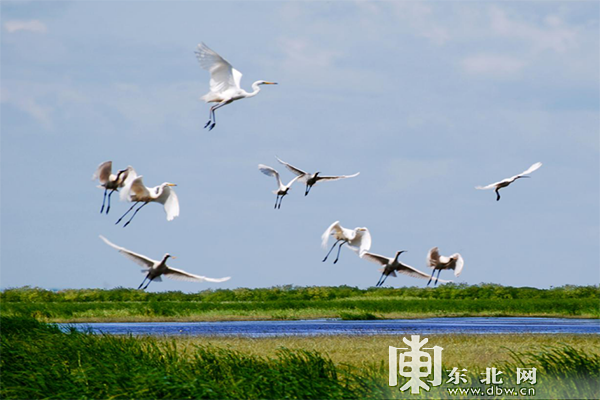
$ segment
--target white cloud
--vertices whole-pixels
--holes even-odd
[[[441,20],[435,15],[431,6],[418,2],[395,2],[391,4],[394,10],[395,15],[411,28],[414,34],[418,36],[425,37],[433,43],[441,46],[450,40],[450,35],[447,29],[441,25]],[[436,8],[436,10],[440,10],[444,8]]]
[[[461,62],[462,66],[468,73],[501,76],[507,76],[517,73],[527,65],[527,62],[512,56],[493,54],[479,54],[466,57]]]
[[[280,41],[280,46],[285,54],[286,56],[285,64],[289,67],[293,67],[297,69],[314,68],[323,68],[330,67],[334,62],[337,57],[341,56],[341,52],[326,50],[321,48],[307,40],[298,38],[299,39],[283,38]]]
[[[9,104],[26,113],[47,129],[52,128],[53,123],[51,117],[52,108],[41,105],[36,101],[34,97],[21,91],[12,91],[10,92],[4,87],[0,93],[0,103]]]
[[[497,7],[492,7],[490,11],[491,23],[492,31],[499,36],[523,40],[530,43],[534,50],[545,50],[549,49],[561,53],[575,46],[577,42],[577,33],[576,29],[565,25],[561,18],[555,15],[547,15],[544,20],[543,24],[535,24],[514,18],[510,18],[505,11]]]
[[[46,25],[42,22],[38,20],[30,20],[26,21],[18,20],[11,20],[4,23],[4,29],[9,33],[14,33],[20,31],[24,31],[38,33],[46,33],[47,29]]]
[[[426,181],[431,181],[432,179],[447,175],[449,170],[454,166],[453,160],[447,159],[417,159],[397,158],[388,162],[384,172],[389,178],[384,190],[392,192],[409,188],[416,184],[427,185]]]

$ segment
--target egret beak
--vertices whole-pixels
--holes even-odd
[[[170,256],[170,258],[174,259],[178,258],[175,256]]]
[[[177,184],[169,183],[168,182],[167,186],[177,186]]]
[[[264,82],[264,84],[269,84],[276,85],[279,83],[273,82]]]

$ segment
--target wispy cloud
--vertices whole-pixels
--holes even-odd
[[[46,25],[42,22],[38,20],[11,20],[4,23],[4,29],[9,33],[13,33],[21,31],[24,31],[36,33],[46,33],[47,29]]]
[[[478,54],[464,58],[461,62],[462,67],[469,73],[502,76],[506,76],[514,74],[518,72],[527,65],[527,62],[518,58],[506,55],[492,54]]]
[[[543,23],[536,24],[532,22],[517,19],[516,17],[510,17],[507,12],[497,7],[492,7],[490,11],[491,25],[492,30],[495,34],[503,37],[519,39],[530,43],[534,50],[553,50],[557,52],[563,52],[576,45],[577,39],[577,33],[576,29],[565,24],[559,16],[553,15],[548,15],[544,18]]]
[[[52,108],[42,105],[32,96],[22,92],[16,91],[10,91],[3,87],[0,93],[0,103],[9,104],[27,114],[47,129],[51,129],[53,125],[51,117]]]

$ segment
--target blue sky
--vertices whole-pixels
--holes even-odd
[[[179,257],[168,264],[200,275],[233,277],[224,284],[166,281],[151,284],[149,290],[195,291],[210,288],[261,287],[290,284],[372,286],[379,277],[377,267],[344,248],[337,265],[322,262],[321,234],[334,220],[349,228],[368,226],[373,239],[372,252],[388,256],[403,249],[402,261],[429,273],[425,260],[428,249],[436,245],[444,255],[460,251],[466,262],[460,278],[443,271],[441,278],[472,284],[484,282],[541,287],[600,283],[599,3],[595,2],[53,2],[1,2],[1,232],[0,287],[87,288],[137,287],[144,277],[136,266],[99,240],[100,234],[119,245],[157,259],[167,252]],[[150,187],[168,181],[176,183],[182,215],[169,223],[160,205],[149,204],[126,229],[113,224],[129,205],[115,201],[108,216],[99,214],[103,193],[90,178],[98,164],[111,159],[116,170],[131,164]],[[198,99],[208,91],[209,74],[197,64],[193,50],[201,40],[243,72],[242,85],[247,91],[255,80],[277,81],[279,86],[263,86],[259,96],[228,105],[217,112],[218,124],[212,132],[203,131],[209,107]],[[315,186],[307,198],[301,185],[294,186],[279,211],[273,210],[275,181],[257,171],[259,162],[277,168],[286,182],[293,176],[275,161],[275,155],[302,169],[330,174],[361,174],[356,178]],[[521,172],[539,160],[544,167],[500,192],[503,199],[497,203],[493,192],[473,189]],[[386,286],[423,286],[427,282],[403,276],[386,280]]]

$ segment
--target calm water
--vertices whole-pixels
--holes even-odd
[[[432,318],[430,319],[358,321],[324,320],[278,321],[237,321],[215,322],[154,322],[132,323],[88,323],[62,324],[63,327],[73,326],[80,330],[90,330],[95,333],[149,335],[238,336],[245,337],[302,336],[333,335],[385,335],[408,334],[444,334],[457,333],[480,334],[523,333],[541,333],[600,334],[600,320],[594,319],[530,318]]]

